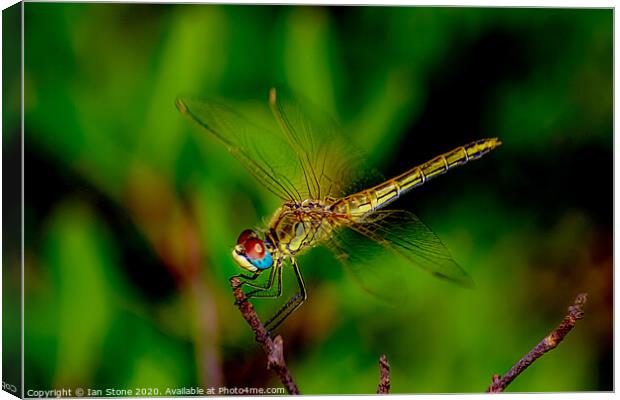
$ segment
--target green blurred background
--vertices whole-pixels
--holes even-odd
[[[229,254],[239,232],[268,218],[279,203],[214,140],[209,140],[173,107],[177,95],[266,100],[268,88],[275,85],[299,92],[338,118],[345,133],[387,177],[476,138],[499,136],[505,145],[483,159],[440,178],[402,199],[396,206],[414,211],[437,233],[478,285],[469,291],[412,268],[407,303],[388,305],[363,292],[326,250],[316,249],[299,259],[309,287],[309,301],[281,327],[288,364],[303,394],[373,393],[377,388],[379,354],[386,353],[392,366],[392,388],[395,393],[480,392],[546,335],[560,320],[578,292],[589,292],[586,317],[559,347],[534,364],[510,386],[509,391],[553,391],[612,390],[612,139],[612,10],[151,5],[25,3],[25,140],[26,144],[25,351],[26,389],[61,387],[113,388],[200,386],[280,386],[273,373],[266,370],[264,354],[234,305],[227,278],[238,272]],[[4,146],[18,146],[19,120],[14,120]],[[262,301],[258,310],[265,314],[278,303]]]

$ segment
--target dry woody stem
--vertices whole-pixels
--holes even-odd
[[[230,280],[236,303],[243,317],[254,331],[256,340],[263,348],[267,356],[267,368],[274,371],[278,376],[289,394],[296,395],[300,393],[284,361],[283,348],[283,339],[280,335],[272,339],[258,317],[252,305],[241,288],[241,281],[235,277]],[[583,306],[587,300],[587,293],[580,293],[576,298],[573,305],[568,308],[568,312],[560,324],[552,331],[544,339],[522,358],[503,376],[496,374],[492,377],[492,383],[485,391],[493,393],[503,392],[512,381],[535,361],[547,352],[555,348],[573,328],[578,320],[584,317]],[[380,374],[380,379],[376,394],[389,394],[391,385],[390,376],[390,366],[386,356],[382,355],[379,360]]]
[[[391,382],[390,381],[390,366],[387,359],[385,355],[382,355],[379,360],[380,372],[380,381],[377,390],[377,394],[389,394]]]
[[[259,319],[251,303],[247,299],[241,287],[241,281],[236,278],[232,278],[230,282],[237,305],[243,317],[248,323],[255,334],[255,339],[263,348],[267,356],[267,368],[273,370],[278,376],[289,394],[296,395],[300,394],[298,389],[288,369],[284,360],[283,349],[283,340],[279,335],[272,340],[269,334]]]
[[[568,308],[568,312],[560,324],[536,346],[513,366],[504,376],[494,375],[492,379],[492,383],[485,391],[493,393],[501,392],[522,372],[545,353],[555,348],[573,328],[578,320],[583,318],[584,313],[582,307],[587,300],[587,293],[580,293],[576,298],[573,305]]]

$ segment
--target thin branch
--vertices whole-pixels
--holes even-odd
[[[241,281],[234,276],[230,282],[237,305],[243,317],[248,323],[255,334],[255,339],[263,348],[267,356],[267,368],[273,370],[278,376],[289,394],[296,395],[300,394],[298,389],[288,369],[284,360],[283,349],[283,339],[278,335],[273,341],[259,319],[251,303],[247,299],[241,287]]]
[[[390,379],[390,366],[386,357],[384,353],[380,358],[379,362],[380,370],[380,381],[377,390],[377,394],[389,394],[391,384]]]
[[[568,312],[560,324],[534,348],[521,359],[502,377],[496,373],[492,379],[492,383],[486,391],[495,393],[501,392],[522,372],[545,353],[555,348],[573,328],[578,320],[583,318],[584,313],[582,307],[587,300],[587,293],[580,293],[576,298],[573,305],[568,308]]]

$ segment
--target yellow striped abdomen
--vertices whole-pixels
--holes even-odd
[[[369,189],[353,194],[339,200],[331,208],[336,213],[348,215],[354,218],[359,218],[390,203],[398,198],[403,194],[433,178],[442,174],[455,167],[477,159],[502,144],[497,138],[478,140],[438,156],[397,176]]]

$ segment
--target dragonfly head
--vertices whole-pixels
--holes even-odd
[[[255,231],[247,229],[243,231],[238,238],[237,243],[232,252],[233,259],[241,267],[251,272],[256,273],[269,268],[273,265],[273,259],[268,244],[262,239],[258,235]]]

